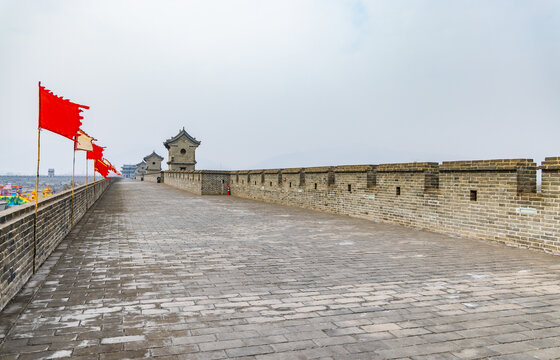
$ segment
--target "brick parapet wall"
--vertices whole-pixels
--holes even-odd
[[[467,161],[448,161],[441,164],[431,162],[371,165],[359,165],[329,166],[305,168],[242,170],[229,172],[229,184],[232,195],[248,198],[365,218],[377,221],[394,223],[449,234],[510,244],[560,254],[560,157],[546,159],[542,165],[542,192],[537,194],[536,183],[537,166],[531,159],[518,159]],[[201,171],[201,184],[195,185],[202,189],[206,171]]]
[[[147,172],[143,175],[144,181],[155,183],[159,182],[158,181],[158,177],[160,180],[160,182],[164,182],[163,178],[164,176],[164,171],[154,171],[150,172]]]
[[[178,188],[200,195],[226,195],[231,176],[231,172],[227,171],[219,171],[209,170],[207,171],[191,170],[165,171],[162,177],[165,183],[174,187]]]
[[[33,266],[33,231],[35,203],[31,203],[11,208],[0,212],[0,310],[4,307],[9,301],[23,286],[32,274]],[[72,229],[71,219],[72,209],[72,190],[67,190],[39,200],[37,215],[37,244],[36,263],[38,268]],[[108,187],[112,180],[101,180],[91,184],[76,187],[74,191],[73,219],[75,225]]]

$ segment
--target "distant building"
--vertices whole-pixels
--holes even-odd
[[[55,169],[53,168],[49,168],[48,171],[48,177],[54,177],[55,175]]]
[[[121,167],[121,171],[124,177],[127,178],[134,178],[135,174],[135,171],[137,167],[137,165],[124,165]]]
[[[134,174],[134,178],[138,180],[143,180],[143,177],[146,172],[146,163],[147,162],[143,161],[140,163],[136,164],[136,166]]]
[[[167,162],[169,170],[194,170],[196,162],[195,155],[196,148],[202,143],[187,133],[184,128],[176,135],[163,143],[168,150],[168,162]]]
[[[153,151],[150,155],[147,156],[143,159],[146,165],[146,169],[145,167],[146,172],[157,172],[161,171],[161,162],[165,159]]]

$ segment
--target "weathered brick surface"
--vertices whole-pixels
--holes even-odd
[[[165,185],[125,180],[115,183],[49,257],[50,270],[33,276],[27,286],[37,289],[27,300],[13,327],[0,344],[0,358],[29,359],[65,357],[96,359],[115,359],[149,357],[169,359],[332,359],[470,359],[477,358],[508,359],[557,359],[560,348],[560,270],[557,256],[502,246],[495,243],[454,238],[425,231],[235,197],[194,195]],[[10,305],[0,315],[0,322],[14,313]],[[306,173],[306,187],[314,185]],[[403,172],[417,178],[421,172]]]
[[[32,273],[33,263],[34,212],[35,203],[29,203],[0,212],[0,310],[4,307],[8,302],[22,287],[27,281]],[[41,265],[72,228],[72,216],[75,225],[103,193],[110,183],[106,180],[102,180],[92,184],[80,186],[75,188],[74,197],[74,202],[72,206],[72,191],[68,190],[39,200],[37,216],[37,249],[36,260],[37,268]]]
[[[400,224],[433,231],[478,239],[488,240],[560,254],[560,158],[547,158],[542,165],[542,192],[537,193],[536,182],[537,165],[530,159],[515,159],[472,161],[460,161],[437,163],[415,163],[279,169],[240,171],[229,171],[229,183],[232,195],[365,218],[373,220]],[[207,179],[214,182],[207,171],[173,173],[173,179],[165,179],[166,183],[201,194]],[[222,172],[225,183],[228,177]]]
[[[201,195],[222,195],[226,194],[230,179],[230,172],[226,171],[208,171],[187,170],[183,171],[164,171],[164,182],[169,185]]]
[[[143,181],[155,183],[159,182],[158,181],[158,177],[160,180],[160,182],[164,182],[164,172],[162,171],[147,171],[143,176]]]

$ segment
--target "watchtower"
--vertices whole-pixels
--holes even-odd
[[[146,172],[161,171],[161,162],[165,159],[153,151],[151,154],[143,158],[146,164]]]
[[[177,134],[177,135],[167,140],[163,144],[168,150],[168,162],[167,162],[169,170],[194,170],[196,162],[195,157],[196,148],[202,143],[187,133],[184,128]]]

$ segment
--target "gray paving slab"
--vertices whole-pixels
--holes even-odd
[[[167,359],[220,359],[225,358],[264,359],[395,359],[560,358],[560,258],[542,253],[385,224],[232,197],[198,196],[160,184],[123,181],[115,184],[61,244],[27,288],[0,315],[3,331],[0,347],[0,359],[76,358],[93,359],[114,359],[148,357]]]

